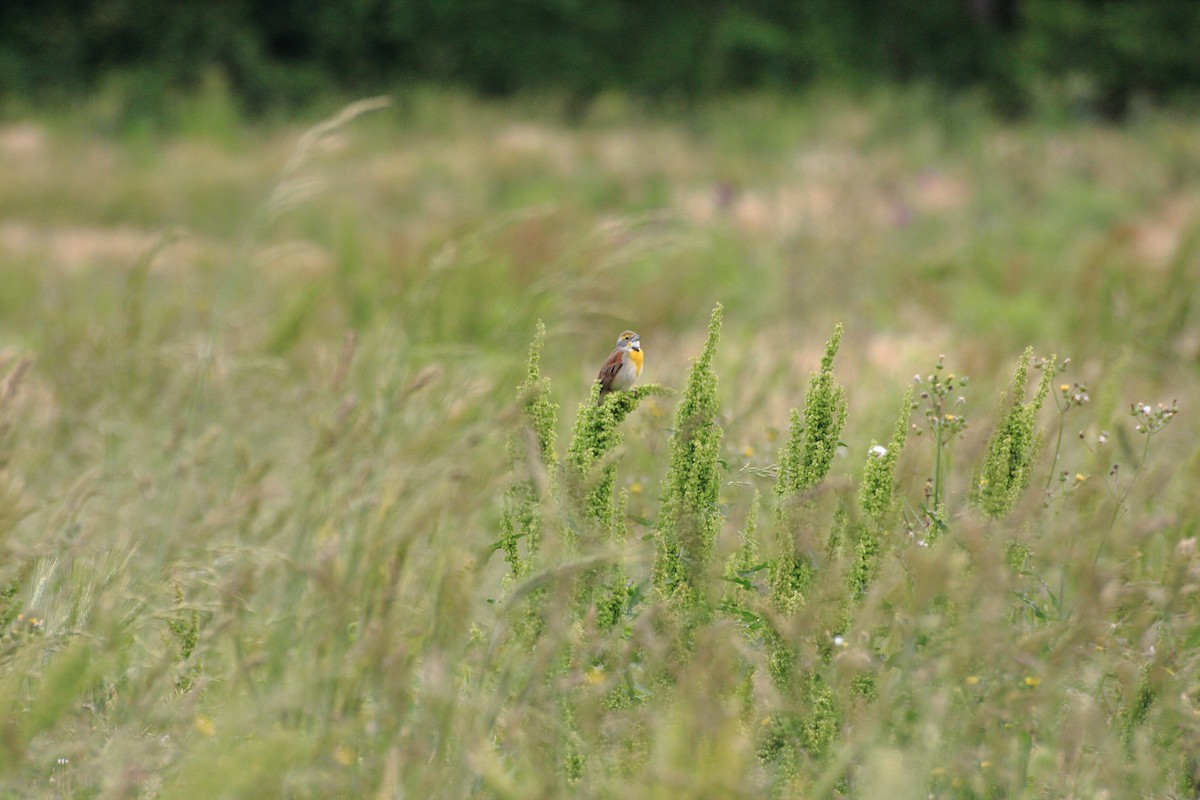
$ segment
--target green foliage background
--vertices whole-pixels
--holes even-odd
[[[801,797],[1190,796],[1197,783],[1200,471],[1193,402],[1200,389],[1200,128],[1189,117],[1148,109],[1123,128],[1075,120],[1003,122],[978,99],[928,90],[729,95],[661,116],[618,94],[600,96],[585,121],[564,124],[557,104],[536,98],[484,102],[446,90],[412,89],[392,104],[363,100],[321,121],[241,123],[237,99],[218,81],[178,100],[176,133],[109,125],[107,98],[0,126],[0,658],[0,795],[22,797]],[[593,378],[619,331],[638,330],[647,354],[641,386],[595,407]]]
[[[834,81],[855,88],[877,83],[923,82],[956,90],[984,90],[1004,112],[1040,109],[1122,116],[1138,102],[1196,98],[1200,77],[1194,44],[1200,36],[1200,8],[1188,0],[889,0],[738,0],[731,2],[644,0],[362,0],[313,3],[309,0],[230,0],[217,4],[195,0],[167,3],[150,0],[47,1],[7,4],[0,11],[0,96],[64,101],[98,89],[114,96],[131,119],[156,118],[180,91],[192,91],[207,80],[227,80],[243,109],[261,111],[303,104],[325,93],[396,91],[415,82],[459,86],[491,96],[550,89],[562,95],[567,112],[579,115],[597,93],[614,90],[672,102],[691,102],[716,92],[747,89],[793,90]]]

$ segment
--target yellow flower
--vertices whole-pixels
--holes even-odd
[[[204,736],[209,737],[214,735],[215,731],[215,725],[212,720],[204,716],[197,716],[194,721],[194,726],[197,732]]]
[[[635,482],[629,486],[629,490],[631,494],[641,494],[643,491],[643,485],[639,482]]]
[[[744,456],[748,458],[753,457],[755,452],[753,447],[747,444],[742,451]]]
[[[988,760],[984,760],[980,762],[980,766],[982,769],[986,769],[992,766],[992,762]]]
[[[1060,391],[1065,393],[1069,391],[1069,385],[1065,383],[1060,385]]]
[[[354,754],[352,750],[344,745],[341,745],[336,748],[333,754],[334,761],[343,766],[348,766],[354,763]]]
[[[1083,482],[1086,478],[1086,476],[1081,473],[1076,473],[1075,478],[1076,482]]]
[[[965,679],[967,684],[973,686],[979,684],[980,680],[979,676],[974,675],[970,675]]]
[[[1036,676],[1031,675],[1027,675],[1024,679],[1024,684],[1030,687],[1034,687],[1038,686],[1041,682],[1041,678]]]
[[[585,680],[592,685],[598,685],[604,681],[604,674],[603,669],[599,666],[594,666],[585,673]]]

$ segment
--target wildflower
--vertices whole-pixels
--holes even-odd
[[[717,377],[712,365],[720,334],[723,307],[717,303],[710,318],[707,338],[700,356],[692,361],[683,398],[676,410],[674,430],[669,447],[669,465],[662,491],[662,505],[656,528],[657,547],[653,571],[654,585],[665,595],[675,595],[686,601],[698,597],[700,580],[721,523],[719,510],[715,507],[720,488],[719,457],[723,430],[715,421],[720,409],[716,388]]]
[[[838,647],[846,647],[848,646],[843,636],[838,635],[833,638],[833,644]]]
[[[754,447],[747,445],[743,449],[743,455],[748,458],[753,457],[755,453]]]
[[[839,449],[838,438],[845,422],[847,410],[844,388],[834,382],[832,371],[835,357],[843,334],[843,329],[840,324],[835,327],[834,335],[826,344],[819,371],[811,376],[803,413],[793,408],[790,417],[790,436],[780,455],[780,470],[776,486],[777,495],[784,499],[804,493],[821,482],[828,473],[833,456]]]
[[[1098,444],[1103,444],[1108,441],[1109,435],[1107,431],[1101,431],[1097,438]]]
[[[1041,684],[1041,678],[1036,676],[1030,675],[1026,675],[1023,681],[1024,685],[1031,687],[1035,687]]]
[[[343,766],[350,766],[354,761],[354,752],[343,744],[335,749],[333,756],[334,760],[339,764]]]
[[[555,433],[556,419],[558,406],[550,400],[550,380],[540,374],[540,360],[546,333],[544,324],[539,320],[537,324],[535,336],[530,346],[528,358],[526,379],[518,386],[518,396],[522,402],[526,421],[537,437],[539,448],[544,460],[548,463],[554,462]]]
[[[1076,483],[1080,483],[1086,480],[1086,476],[1081,473],[1077,473],[1075,476]]]
[[[644,490],[643,485],[639,482],[635,482],[630,485],[629,490],[631,494],[642,494]]]
[[[204,716],[197,716],[194,721],[194,726],[197,732],[204,736],[209,737],[213,736],[215,732],[215,725],[212,720]]]
[[[540,503],[539,492],[532,476],[537,470],[524,455],[515,433],[508,445],[510,466],[514,473],[511,483],[503,490],[502,535],[498,544],[511,568],[514,577],[521,577],[530,567],[530,560],[538,549],[542,533],[538,508]],[[550,380],[540,374],[540,359],[546,333],[544,324],[539,320],[529,351],[526,376],[517,389],[523,412],[523,423],[536,439],[541,467],[553,467],[557,461],[555,453],[556,424],[558,405],[550,400]],[[526,542],[523,554],[518,543],[522,538]]]
[[[877,561],[882,549],[881,533],[887,526],[886,520],[895,508],[895,474],[897,458],[905,443],[912,405],[912,393],[911,388],[906,392],[902,402],[900,416],[895,425],[892,438],[887,446],[873,442],[869,450],[858,495],[858,503],[871,523],[862,533],[856,546],[856,562],[848,577],[850,587],[855,597],[862,597],[877,567]]]
[[[752,587],[743,576],[755,570],[761,562],[758,552],[757,526],[760,504],[760,494],[756,489],[746,518],[745,525],[739,533],[739,548],[727,559],[724,570],[724,578],[729,581],[721,604],[724,609],[736,616],[740,612],[748,610],[744,602],[743,592]]]
[[[622,441],[621,422],[636,409],[644,398],[670,391],[658,385],[646,384],[615,394],[602,406],[595,405],[599,390],[599,383],[593,385],[592,396],[581,405],[566,456],[567,477],[572,500],[585,515],[598,524],[599,528],[612,533],[614,526],[613,496],[616,477],[616,463],[603,463],[606,455],[616,449]]]
[[[1053,356],[1043,362],[1048,367],[1030,402],[1023,402],[1026,391],[1026,378],[1033,348],[1027,348],[1021,356],[1010,389],[1001,399],[1001,416],[988,442],[984,462],[977,468],[977,482],[986,477],[989,483],[978,483],[978,488],[972,492],[971,500],[985,515],[994,519],[1004,518],[1013,508],[1020,494],[1029,484],[1035,459],[1043,443],[1042,433],[1036,430],[1037,414],[1049,390],[1054,362]]]
[[[972,686],[980,684],[980,678],[976,675],[969,675],[965,680],[967,684]]]
[[[1164,428],[1178,412],[1177,403],[1173,401],[1170,406],[1159,403],[1156,411],[1147,404],[1131,404],[1131,414],[1140,421],[1136,428],[1137,432],[1152,436]]]

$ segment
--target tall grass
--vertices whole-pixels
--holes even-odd
[[[0,795],[19,797],[794,797],[1191,796],[1197,779],[1197,447],[1189,400],[1197,391],[1198,127],[1164,115],[1126,129],[1006,127],[968,103],[932,115],[929,97],[890,95],[868,105],[752,98],[681,121],[639,116],[618,98],[601,98],[591,119],[566,129],[532,104],[488,105],[419,92],[390,108],[309,128],[127,140],[85,137],[50,119],[0,147],[0,443]],[[639,330],[648,358],[642,385],[597,407],[591,382],[617,330]]]

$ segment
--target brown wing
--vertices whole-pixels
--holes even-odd
[[[599,396],[598,405],[603,403],[605,396],[612,391],[612,384],[615,377],[622,367],[623,359],[623,351],[618,348],[611,353],[600,370],[597,379],[601,384],[601,391]]]

